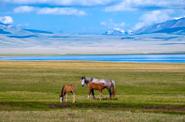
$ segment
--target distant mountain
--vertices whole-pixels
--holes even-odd
[[[54,33],[52,32],[41,30],[34,29],[22,28],[8,24],[6,24],[0,23],[0,35],[3,35],[7,37],[14,38],[35,38],[41,36],[50,35]]]
[[[133,34],[129,31],[124,31],[123,29],[115,28],[107,32],[102,35],[98,35],[68,34],[54,33],[37,29],[31,29],[5,24],[0,23],[0,54],[136,54],[143,53],[141,54],[154,53],[170,53],[185,52],[184,46],[185,44],[185,35],[180,35],[161,33],[142,34],[140,35]],[[174,31],[172,27],[170,31]],[[117,35],[115,36],[107,36],[109,35]],[[163,28],[159,30],[162,31]],[[181,28],[176,28],[181,30]]]
[[[175,19],[167,21],[160,23],[155,24],[150,26],[145,27],[136,31],[135,34],[144,34],[159,33],[174,34],[180,35],[185,34],[185,17],[183,18]]]
[[[25,36],[9,36],[7,37],[14,38],[28,38],[35,37],[39,37],[35,35],[27,35]]]
[[[10,32],[3,30],[5,29],[0,29],[0,34],[12,34]]]
[[[7,28],[8,28],[8,25],[4,24],[0,22],[0,34],[11,34],[11,32],[9,32]]]
[[[108,30],[110,31],[106,31],[106,32],[102,34],[105,35],[121,35],[125,34],[119,31],[112,30]]]
[[[114,29],[106,31],[106,32],[102,34],[104,35],[114,35],[119,36],[123,35],[128,34],[125,30],[118,28],[114,28]]]
[[[53,34],[53,32],[46,31],[42,30],[28,29],[23,29],[26,31],[28,31],[34,33],[38,33],[49,34]]]

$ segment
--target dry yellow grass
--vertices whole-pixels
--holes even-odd
[[[153,64],[149,63],[119,63],[101,62],[83,62],[63,61],[65,62],[57,61],[48,61],[42,62],[38,61],[32,62],[25,62],[19,61],[21,62],[11,61],[0,61],[0,67],[20,67],[37,68],[44,68],[69,69],[107,69],[112,70],[110,69],[115,69],[120,70],[118,69],[125,70],[134,70],[159,71],[165,71],[176,72],[181,71],[179,72],[185,71],[185,64],[165,64],[157,63]]]
[[[110,111],[92,110],[77,110],[65,109],[65,110],[58,111],[60,110],[52,111],[12,111],[0,112],[2,122],[42,122],[68,122],[184,122],[185,120],[185,115],[173,115],[163,114],[151,113],[133,112],[127,111],[129,112],[121,111]]]

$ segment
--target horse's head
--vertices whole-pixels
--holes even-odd
[[[93,80],[93,78],[89,77],[83,77],[85,76],[81,77],[81,81],[82,87],[86,84],[87,84]]]
[[[81,81],[82,87],[84,86],[86,82],[86,78],[85,77],[81,77]]]

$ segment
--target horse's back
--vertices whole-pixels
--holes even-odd
[[[69,91],[74,91],[75,90],[75,86],[72,84],[65,84],[64,86],[65,90],[71,92]]]
[[[112,80],[101,79],[97,79],[95,78],[91,81],[94,83],[102,83],[107,87],[111,87],[112,85]]]
[[[95,83],[91,82],[91,84],[90,82],[88,86],[93,89],[100,90],[105,88],[106,86],[105,87],[104,83]]]

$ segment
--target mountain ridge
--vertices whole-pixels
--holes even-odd
[[[164,22],[158,23],[148,26],[145,27],[140,29],[133,33],[138,34],[144,34],[159,33],[175,34],[179,35],[178,34],[180,35],[185,34],[185,17],[182,18],[169,20]]]

